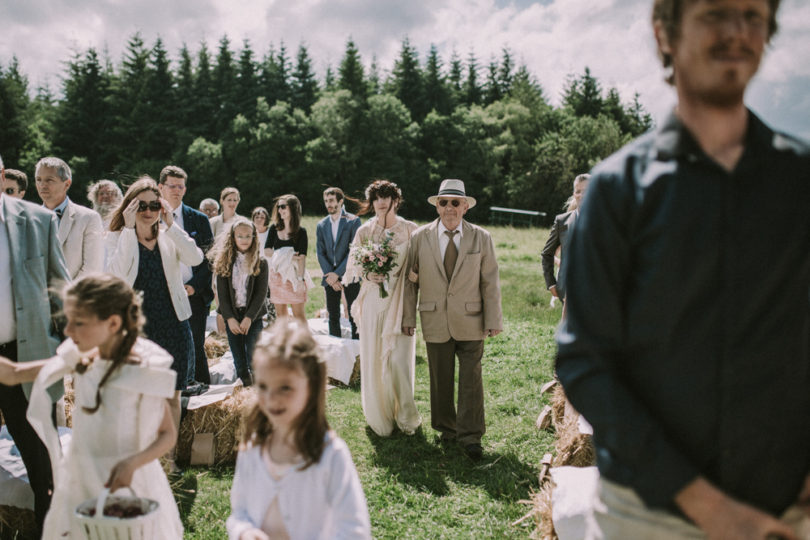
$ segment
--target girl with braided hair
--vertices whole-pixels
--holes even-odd
[[[55,357],[47,360],[17,364],[0,357],[0,384],[17,384],[34,381],[28,412],[29,421],[45,444],[54,465],[54,491],[50,509],[45,519],[43,538],[84,538],[72,519],[73,510],[85,500],[96,497],[105,486],[112,491],[129,486],[136,494],[159,502],[157,529],[167,539],[182,539],[182,526],[167,478],[158,460],[171,449],[176,440],[176,430],[169,407],[174,391],[176,374],[171,368],[172,356],[156,344],[140,336],[143,323],[140,298],[126,282],[112,275],[102,274],[89,276],[69,286],[63,294],[67,339],[60,346]],[[52,399],[47,390],[55,384],[61,384],[65,375],[72,378],[75,394],[71,443],[63,450],[51,419]]]

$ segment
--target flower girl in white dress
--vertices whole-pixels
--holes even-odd
[[[172,448],[176,440],[176,428],[170,414],[168,400],[174,396],[175,373],[170,368],[172,357],[160,347],[139,335],[143,322],[139,298],[128,284],[113,275],[97,275],[87,277],[69,287],[64,295],[64,309],[68,322],[65,333],[69,338],[61,344],[54,358],[36,362],[14,363],[0,357],[0,383],[15,384],[35,380],[28,409],[28,419],[48,449],[53,468],[54,491],[50,509],[45,519],[43,538],[84,538],[71,516],[76,507],[85,500],[96,497],[106,486],[112,491],[129,486],[139,496],[159,501],[156,529],[162,539],[181,540],[183,532],[178,510],[167,479],[158,459]],[[47,389],[56,383],[61,384],[65,375],[72,375],[75,398],[71,443],[63,450],[51,419],[52,401]]]

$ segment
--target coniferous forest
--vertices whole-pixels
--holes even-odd
[[[55,155],[67,160],[75,173],[71,196],[82,202],[86,185],[105,177],[126,185],[142,173],[156,177],[163,165],[175,163],[190,173],[186,200],[193,205],[206,196],[217,198],[223,186],[238,186],[243,200],[240,214],[285,192],[298,194],[306,213],[320,213],[322,186],[335,184],[356,197],[373,178],[388,178],[401,185],[406,200],[403,216],[426,219],[436,215],[423,199],[435,193],[442,178],[461,178],[482,209],[492,205],[547,212],[550,217],[561,212],[574,178],[651,126],[652,120],[636,97],[623,104],[616,88],[604,89],[586,66],[581,74],[569,74],[558,108],[551,105],[535,74],[517,63],[508,47],[487,62],[470,53],[442,58],[435,47],[419,52],[406,38],[392,67],[365,62],[353,41],[348,39],[339,65],[327,67],[324,77],[318,77],[305,44],[290,52],[283,43],[266,51],[255,51],[247,40],[239,46],[224,36],[214,48],[202,43],[194,50],[184,46],[173,57],[159,38],[150,47],[138,33],[130,37],[120,60],[106,58],[93,48],[75,53],[53,69],[61,75],[60,88],[30,88],[24,67],[14,57],[0,68],[0,152],[7,167],[22,169],[33,183],[34,164],[42,156]],[[476,210],[475,221],[487,221],[486,210]],[[26,198],[36,201],[36,190],[30,185]]]

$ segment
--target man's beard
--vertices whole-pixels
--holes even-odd
[[[98,203],[94,205],[94,210],[100,214],[103,219],[108,218],[112,212],[113,212],[118,208],[119,204],[117,203]]]

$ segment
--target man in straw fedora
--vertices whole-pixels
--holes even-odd
[[[775,31],[779,0],[654,0],[652,22],[660,57],[677,94],[677,107],[657,129],[639,138],[594,168],[578,221],[569,237],[563,268],[567,286],[567,315],[558,333],[557,374],[573,406],[592,424],[600,479],[589,532],[579,538],[732,539],[810,539],[810,307],[807,300],[810,287],[810,147],[794,138],[774,131],[745,106],[744,94]]]
[[[412,237],[407,261],[410,280],[406,283],[402,325],[403,334],[413,335],[416,324],[417,296],[423,336],[426,342],[430,374],[431,426],[440,433],[440,442],[446,444],[455,441],[462,445],[470,459],[477,460],[482,457],[481,439],[485,431],[483,388],[481,360],[483,353],[484,338],[497,336],[503,329],[498,267],[491,237],[487,231],[464,220],[465,213],[476,204],[475,199],[466,195],[463,181],[455,179],[442,180],[438,195],[427,198],[429,203],[435,205],[439,218],[415,231]],[[454,401],[455,356],[459,359],[458,410]]]

